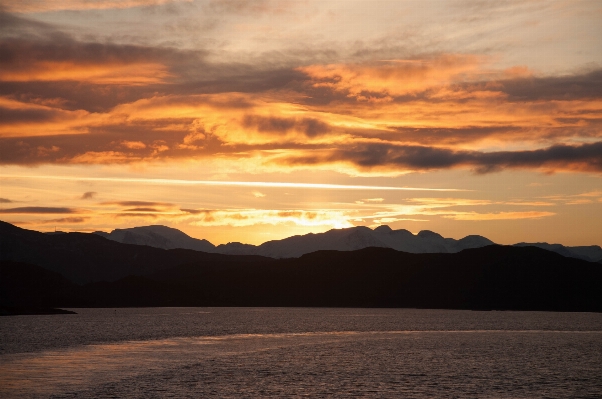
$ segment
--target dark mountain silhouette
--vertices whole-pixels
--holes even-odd
[[[474,235],[458,240],[443,237],[436,233],[426,230],[415,235],[406,230],[393,230],[387,226],[381,226],[373,230],[367,227],[362,226],[343,229],[333,229],[323,233],[292,236],[281,240],[272,240],[257,246],[235,242],[215,246],[208,241],[193,238],[178,230],[164,226],[156,225],[114,230],[110,233],[100,232],[95,233],[111,240],[123,243],[143,245],[166,249],[181,248],[233,255],[257,255],[275,258],[290,258],[321,250],[333,250],[350,251],[370,247],[384,247],[412,253],[455,253],[464,249],[480,247],[493,244],[493,242],[484,237]]]
[[[86,286],[97,306],[295,306],[394,307],[472,309],[578,311],[602,311],[602,269],[599,264],[563,257],[552,252],[533,247],[488,246],[483,248],[467,250],[454,254],[409,254],[385,248],[368,248],[356,251],[320,251],[300,257],[250,265],[234,262],[215,264],[188,264],[162,270],[152,275],[131,277],[110,283],[94,283]]]
[[[461,240],[457,240],[450,238],[445,238],[438,234],[430,231],[422,231],[416,235],[406,230],[393,230],[387,226],[381,226],[373,230],[367,227],[361,226],[343,229],[333,229],[324,233],[293,236],[280,240],[269,241],[258,246],[241,246],[236,243],[217,246],[217,251],[223,253],[254,254],[276,258],[286,258],[297,257],[320,250],[352,251],[369,247],[383,247],[411,253],[454,253],[469,248],[480,247],[493,244],[489,239],[478,236],[467,237]]]
[[[195,239],[176,229],[158,225],[114,230],[110,233],[99,232],[95,233],[111,240],[128,244],[146,245],[158,248],[169,249],[179,248],[232,255],[256,255],[277,258],[290,258],[297,257],[320,250],[328,250],[351,251],[369,247],[382,247],[410,253],[456,253],[465,249],[478,248],[494,244],[490,239],[477,235],[470,235],[458,240],[451,238],[445,238],[435,232],[424,230],[415,235],[405,229],[395,230],[385,225],[372,229],[362,226],[343,229],[333,229],[323,233],[292,236],[284,239],[268,241],[260,245],[253,245],[236,242],[215,246],[207,240]],[[519,243],[515,246],[537,246],[570,257],[591,261],[602,261],[602,248],[595,246],[565,247],[559,244],[537,243]]]
[[[54,234],[50,235],[20,228],[0,221],[0,259],[33,264],[58,273],[76,283],[84,283],[98,281],[112,281],[131,275],[143,275],[184,263],[214,261],[229,256],[182,249],[167,250],[141,245],[121,244],[94,234],[74,233]],[[252,256],[245,256],[237,259],[246,262],[253,262],[263,258]]]
[[[602,261],[602,248],[596,245],[588,246],[575,246],[569,247],[559,244],[537,243],[515,243],[514,246],[533,246],[555,252],[561,255],[593,262]]]
[[[150,226],[144,226],[125,229],[114,229],[111,233],[99,232],[94,233],[113,241],[127,244],[144,245],[165,249],[174,249],[179,248],[207,252],[215,252],[215,246],[208,241],[203,239],[196,239],[189,236],[180,230],[160,225],[154,225]]]
[[[11,314],[34,314],[65,313],[55,311],[50,313],[48,308],[65,307],[78,307],[88,305],[83,288],[59,274],[34,265],[19,262],[5,261],[0,261],[0,313]]]
[[[423,308],[576,311],[602,311],[602,268],[600,264],[563,256],[547,250],[531,246],[522,247],[493,245],[450,253],[411,254],[387,248],[371,247],[353,251],[317,251],[297,258],[275,259],[265,257],[212,254],[188,250],[166,250],[140,245],[121,244],[93,234],[70,233],[49,235],[18,228],[6,223],[0,223],[0,306],[25,307],[61,307],[82,306],[105,307],[146,306],[293,306],[406,307]]]

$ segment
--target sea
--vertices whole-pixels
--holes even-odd
[[[0,398],[401,398],[602,398],[602,313],[576,313],[395,309],[272,308],[121,308],[117,309],[73,309],[77,315],[13,316],[0,318]]]

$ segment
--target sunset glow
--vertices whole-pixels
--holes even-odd
[[[596,1],[421,2],[233,0],[147,1],[70,1],[58,2],[6,1],[0,11],[0,219],[33,230],[94,231],[154,224],[167,225],[216,244],[234,241],[256,244],[293,235],[362,225],[435,231],[449,238],[479,234],[499,243],[548,241],[571,245],[602,245],[602,6]]]

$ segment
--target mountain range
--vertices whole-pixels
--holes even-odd
[[[233,255],[256,255],[274,258],[294,258],[320,250],[352,251],[370,247],[390,248],[409,253],[456,253],[466,249],[479,248],[494,244],[490,239],[477,235],[470,235],[458,240],[451,238],[445,238],[435,232],[424,230],[415,235],[404,229],[394,230],[385,225],[372,229],[362,226],[343,229],[333,229],[323,233],[292,236],[281,240],[269,241],[257,246],[235,242],[216,246],[204,239],[195,239],[176,229],[159,225],[147,226],[113,230],[111,233],[99,232],[95,233],[111,240],[127,244],[145,245],[165,249],[183,248],[206,252]],[[602,260],[602,248],[596,245],[567,247],[559,244],[537,243],[519,243],[514,246],[534,246],[561,254],[561,255],[594,262]]]
[[[83,284],[96,281],[114,281],[132,275],[142,275],[154,273],[163,269],[190,262],[215,262],[230,259],[229,255],[210,253],[186,249],[176,249],[166,250],[145,245],[124,244],[104,238],[96,234],[84,233],[68,233],[48,234],[20,228],[11,224],[0,221],[0,259],[36,265],[57,273],[78,284]],[[240,256],[236,258],[238,262],[254,262],[258,260],[273,260],[254,256]]]
[[[341,250],[320,250],[295,257],[278,259],[256,255],[231,255],[178,248],[168,249],[113,241],[98,234],[70,233],[47,234],[20,228],[0,221],[0,314],[47,314],[61,311],[49,309],[60,307],[200,306],[292,306],[397,307],[488,310],[602,311],[602,265],[528,245],[504,246],[494,244],[457,251],[459,245],[481,240],[472,238],[447,241],[439,235],[422,232],[414,237],[418,243],[444,243],[438,249],[456,252],[412,253],[376,246],[353,250],[353,245],[366,245],[372,231],[383,238],[389,236],[395,245],[397,236],[408,236],[385,228],[372,230],[364,228],[339,230],[309,236],[311,242],[322,236],[333,240],[322,245],[344,245]],[[293,245],[298,240],[306,240],[308,235],[281,240]],[[432,250],[436,247],[425,246],[419,250]],[[171,237],[182,237],[176,231]],[[162,245],[173,245],[164,240]]]

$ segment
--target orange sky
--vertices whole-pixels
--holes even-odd
[[[152,224],[166,224],[217,244],[232,241],[258,243],[287,236],[360,225],[435,231],[452,238],[478,233],[500,243],[546,241],[574,245],[602,245],[602,29],[602,5],[594,1],[315,2],[311,1],[85,1],[43,2],[33,1],[4,1],[0,19],[0,219],[34,230],[93,231]]]

